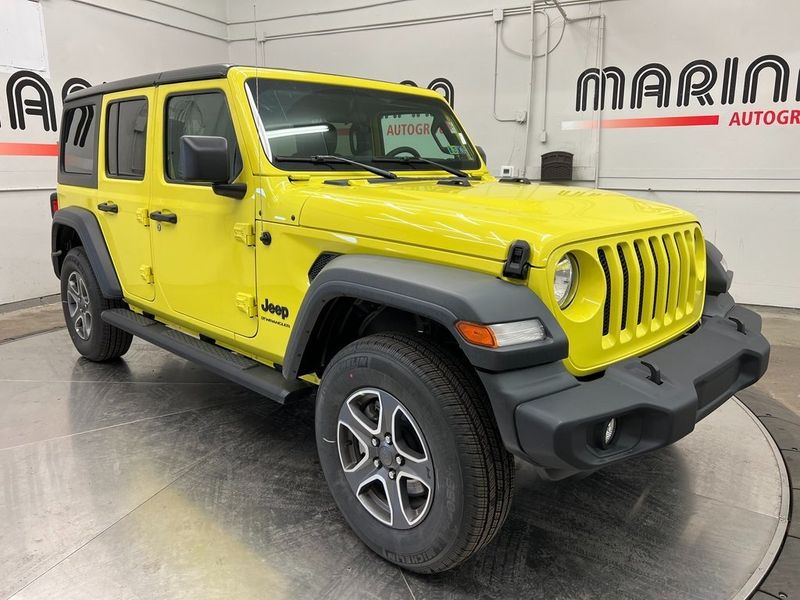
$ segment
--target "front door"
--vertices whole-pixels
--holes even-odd
[[[246,337],[255,336],[258,324],[255,291],[255,191],[251,172],[243,159],[237,139],[242,139],[241,130],[231,112],[226,81],[167,85],[158,88],[158,117],[156,122],[159,144],[158,172],[153,179],[150,212],[151,231],[154,260],[154,277],[159,304],[194,320]],[[185,135],[222,136],[228,140],[230,182],[248,183],[248,192],[242,200],[216,194],[210,184],[189,181],[184,178],[179,163],[180,138]],[[160,214],[169,216],[174,222],[153,220]]]

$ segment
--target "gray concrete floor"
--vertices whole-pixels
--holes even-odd
[[[767,395],[794,413],[800,415],[800,310],[756,307],[757,311],[762,315],[764,334],[772,345],[770,366],[766,375],[754,388]]]
[[[0,312],[0,343],[11,341],[36,333],[64,328],[64,318],[60,303],[55,303],[24,308],[10,312]]]
[[[781,492],[777,460],[769,443],[748,412],[735,402],[726,403],[679,444],[576,481],[542,483],[526,465],[518,464],[518,483],[511,516],[496,540],[479,556],[452,572],[434,577],[410,576],[374,556],[350,532],[330,498],[315,455],[312,405],[280,407],[139,340],[124,359],[109,365],[96,365],[77,356],[64,329],[18,339],[35,328],[45,332],[60,325],[60,305],[0,315],[0,597],[31,598],[324,598],[540,598],[732,598],[759,566],[780,525]],[[793,311],[764,310],[766,334],[773,343],[772,367],[757,388],[798,413],[797,365],[800,358],[800,316]]]

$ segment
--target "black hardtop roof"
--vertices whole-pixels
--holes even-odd
[[[74,101],[110,93],[166,84],[225,78],[231,68],[242,65],[219,63],[185,68],[154,73],[105,83],[78,90],[68,95],[64,103],[70,103]],[[291,69],[269,67],[270,70],[290,71],[300,73],[316,73],[326,75],[331,74],[308,71],[302,71]],[[368,79],[360,77],[346,76],[355,79],[360,79],[366,81],[380,81],[376,79]],[[395,82],[382,81],[382,83],[393,83]]]
[[[76,91],[68,95],[65,102],[69,102],[93,96],[139,88],[174,83],[223,78],[227,76],[228,70],[234,65],[228,64],[214,64],[166,71],[109,82]]]

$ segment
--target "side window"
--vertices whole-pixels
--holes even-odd
[[[167,118],[165,136],[166,165],[165,170],[168,180],[185,181],[180,171],[179,158],[180,138],[185,135],[221,136],[228,140],[228,159],[230,178],[234,179],[241,170],[241,159],[229,110],[224,94],[220,92],[205,92],[193,94],[181,94],[168,97],[166,109]]]
[[[97,117],[95,107],[91,105],[85,105],[70,110],[65,114],[62,153],[62,168],[65,173],[89,175],[95,173],[97,154]]]
[[[143,179],[145,171],[146,153],[146,139],[148,108],[147,100],[142,98],[111,103],[108,107],[107,122],[106,153],[106,168],[108,176],[123,178]]]

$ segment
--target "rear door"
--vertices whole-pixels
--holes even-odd
[[[150,237],[147,213],[150,196],[151,169],[147,164],[148,148],[152,145],[153,135],[152,115],[154,96],[153,87],[137,90],[105,95],[102,108],[97,194],[95,210],[126,298],[153,301],[155,294],[153,283]]]
[[[158,107],[157,126],[159,141],[154,157],[155,164],[150,211],[174,216],[174,222],[151,222],[155,278],[160,300],[165,300],[170,310],[220,329],[247,337],[255,336],[258,326],[255,272],[255,180],[242,155],[239,140],[243,139],[241,128],[232,112],[227,80],[159,86],[158,91]],[[243,199],[216,194],[210,184],[190,181],[183,176],[179,162],[180,137],[185,135],[222,136],[228,141],[229,183],[247,183],[247,193]]]

